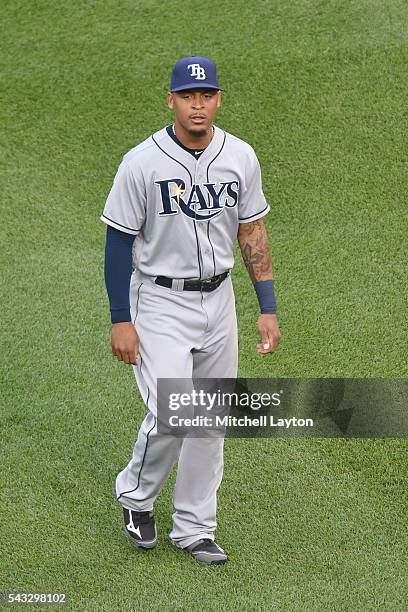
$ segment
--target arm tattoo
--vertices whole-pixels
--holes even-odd
[[[265,280],[272,279],[272,266],[271,257],[268,244],[268,237],[264,226],[263,219],[240,225],[238,233],[238,240],[240,248],[246,268],[253,283],[260,280]]]

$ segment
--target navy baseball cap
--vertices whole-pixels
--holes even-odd
[[[193,55],[178,60],[174,66],[171,74],[170,87],[170,92],[175,92],[193,89],[209,89],[222,90],[218,83],[215,63],[211,59],[197,55]]]

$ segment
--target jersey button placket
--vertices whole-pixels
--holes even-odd
[[[198,243],[198,246],[200,254],[199,256],[201,261],[201,278],[205,277],[204,276],[204,259],[202,251],[202,247],[200,239],[200,224],[197,220],[195,221],[196,231],[196,235]],[[199,168],[198,164],[198,160],[195,160],[195,166],[193,174],[193,183],[195,186],[198,182]],[[196,206],[194,209],[195,219],[196,219]]]
[[[200,165],[199,164],[199,160],[197,160],[196,163],[195,172],[194,181],[196,184],[200,182],[202,178],[202,174]]]
[[[197,230],[197,235],[199,238],[200,251],[202,256],[202,278],[207,278],[207,257],[206,248],[203,248],[203,233],[202,222],[196,220]],[[194,180],[194,184],[200,184],[202,179],[201,169],[199,164],[199,160],[196,161]]]
[[[200,224],[200,231],[202,239],[202,245],[206,245],[202,247],[203,261],[203,278],[207,278],[211,277],[213,272],[212,257],[212,251],[208,239],[207,235],[208,225],[209,221],[201,221]],[[201,168],[197,167],[197,181],[202,188],[202,183],[203,177]],[[204,189],[201,190],[205,193]]]

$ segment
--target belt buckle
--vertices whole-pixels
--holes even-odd
[[[201,283],[201,287],[204,288],[211,286],[212,282],[213,282],[212,279],[202,279]]]

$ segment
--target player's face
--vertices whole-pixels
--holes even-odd
[[[195,90],[188,90],[180,92],[169,93],[167,101],[170,109],[175,110],[176,121],[192,136],[202,136],[207,133],[211,126],[217,110],[221,102],[221,91],[205,89],[197,89]]]

